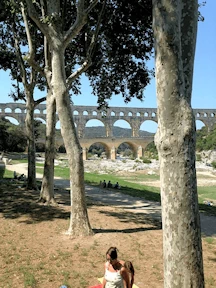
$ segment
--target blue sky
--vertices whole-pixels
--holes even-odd
[[[216,0],[208,0],[205,6],[201,8],[201,12],[205,19],[205,22],[199,22],[198,27],[197,43],[196,50],[193,85],[192,104],[192,108],[211,108],[216,109],[216,32],[216,23],[215,18],[216,4]],[[133,99],[129,104],[125,104],[121,96],[114,96],[109,103],[110,106],[130,107],[155,108],[157,107],[155,81],[153,78],[151,84],[146,88],[144,93],[145,97],[143,102]],[[82,76],[82,95],[76,96],[72,99],[75,105],[97,105],[97,98],[91,94],[91,89],[86,78]],[[5,103],[12,102],[12,99],[8,95],[11,90],[11,84],[10,77],[8,72],[0,71],[1,101],[1,103]],[[142,125],[141,129],[144,130],[155,132],[157,125],[151,122],[147,123],[149,121]],[[119,126],[129,128],[125,123],[119,121],[116,125]],[[197,123],[197,127],[201,127],[201,123]],[[34,96],[37,100],[39,94]]]

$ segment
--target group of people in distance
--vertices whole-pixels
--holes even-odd
[[[115,182],[117,183],[113,185],[109,179],[108,183],[106,183],[105,179],[102,183],[102,181],[100,181],[100,186],[103,188],[111,188],[120,189],[120,186],[118,182]]]
[[[106,261],[104,265],[105,271],[104,277],[103,279],[102,288],[132,288],[132,287],[134,283],[134,277],[135,273],[133,265],[130,261],[126,261],[118,260],[117,252],[117,248],[115,247],[110,247],[106,253]]]

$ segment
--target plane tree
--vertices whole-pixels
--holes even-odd
[[[32,45],[34,38],[34,44],[40,43],[41,39],[40,35],[37,35],[33,25],[31,25],[31,38],[26,37],[26,36],[21,13],[15,13],[19,8],[18,4],[6,2],[3,1],[5,10],[7,13],[2,14],[0,20],[0,40],[1,48],[0,53],[1,59],[0,64],[0,68],[6,70],[10,70],[11,79],[13,80],[13,89],[10,95],[16,102],[19,99],[24,100],[26,104],[26,114],[25,125],[27,138],[28,156],[28,169],[27,186],[31,189],[37,189],[35,166],[35,148],[34,125],[34,108],[40,103],[46,99],[44,97],[34,101],[34,91],[36,87],[44,91],[44,81],[39,73],[31,66],[30,66],[26,60],[26,47],[30,46],[33,51],[37,47]],[[39,54],[37,56],[37,62],[41,61]]]
[[[86,73],[90,80],[94,93],[98,98],[98,106],[107,106],[107,100],[111,98],[113,94],[122,94],[126,102],[135,97],[142,99],[145,86],[149,83],[151,71],[148,70],[145,64],[151,55],[152,47],[151,10],[151,1],[129,1],[122,3],[118,1],[86,1],[82,0],[76,1],[37,1],[25,0],[28,11],[28,14],[38,27],[46,38],[52,55],[50,60],[52,73],[51,78],[52,92],[55,98],[57,111],[60,122],[61,130],[68,157],[70,171],[71,207],[71,215],[68,233],[74,235],[88,235],[92,233],[87,212],[85,199],[84,172],[82,156],[82,151],[76,131],[70,105],[70,91],[75,85],[82,73]],[[66,54],[70,50],[69,57],[74,60],[74,67],[67,67]]]
[[[163,234],[164,268],[164,287],[168,288],[181,287],[204,287],[203,264],[200,225],[200,219],[198,205],[197,187],[195,163],[195,149],[196,145],[195,130],[195,121],[191,105],[193,71],[197,31],[198,13],[198,0],[153,0],[153,24],[155,44],[155,65],[156,73],[158,128],[155,139],[160,161],[160,174]]]

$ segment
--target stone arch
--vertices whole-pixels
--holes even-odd
[[[120,111],[119,115],[121,116],[125,116],[124,112]]]
[[[5,109],[4,108],[5,113],[12,113],[12,109],[8,107]]]
[[[90,156],[91,157],[95,157],[95,154],[99,155],[96,157],[101,158],[111,159],[110,158],[110,149],[106,143],[102,141],[97,141],[99,142],[95,142],[91,144],[88,148],[88,160]]]
[[[92,114],[93,116],[97,116],[97,111],[93,111]]]
[[[101,111],[101,115],[102,117],[106,117],[107,113],[106,111]]]
[[[41,113],[39,109],[35,109],[34,112],[34,114],[40,114]]]
[[[14,117],[10,116],[5,116],[4,118],[8,120],[13,124],[16,125],[20,125],[19,121]]]
[[[45,119],[38,117],[34,117],[34,120],[40,121],[41,123],[46,125],[46,123]]]
[[[215,113],[211,113],[210,115],[211,117],[215,117]]]
[[[73,113],[73,115],[79,115],[79,112],[76,110],[74,110]]]
[[[130,112],[128,112],[128,116],[131,117],[133,116],[133,114],[130,110]]]
[[[87,116],[89,114],[87,110],[84,110],[83,113],[84,116]]]
[[[122,142],[117,148],[117,157],[120,158],[122,157],[127,158],[136,158],[137,156],[137,146],[135,145],[131,142],[129,141],[125,141],[127,142]]]
[[[149,113],[148,112],[144,112],[144,117],[149,117]]]
[[[132,135],[132,128],[130,122],[126,120],[120,119],[122,120],[116,120],[113,124],[113,136],[116,137],[131,137]],[[120,128],[124,128],[124,130],[123,130]],[[119,135],[115,134],[118,133]],[[115,127],[117,128],[114,128]]]
[[[201,120],[197,120],[195,121],[196,123],[196,130],[199,130],[206,126],[204,122]]]
[[[112,116],[115,116],[117,114],[113,111],[112,110],[110,115]]]
[[[19,108],[17,108],[13,111],[16,113],[22,113],[22,110]]]
[[[146,121],[142,122],[141,126],[140,124],[139,136],[144,136],[143,134],[145,133],[140,131],[146,131],[146,132],[155,134],[158,126],[158,123],[154,120],[144,120]],[[148,136],[147,134],[146,136]]]
[[[92,134],[95,135],[94,138],[97,137],[106,137],[106,131],[104,123],[100,120],[96,119],[91,119],[86,122],[84,130],[84,134],[83,136],[90,139]]]
[[[136,114],[137,117],[140,117],[141,115],[140,111],[139,113],[138,111]]]

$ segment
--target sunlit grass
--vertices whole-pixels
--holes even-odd
[[[115,189],[116,193],[120,192],[131,196],[143,198],[147,200],[160,202],[160,188],[141,184],[141,182],[159,180],[159,176],[157,175],[139,174],[135,172],[133,174],[117,176],[112,173],[107,174],[89,173],[85,172],[84,175],[85,183],[94,186],[98,186],[100,182],[105,180],[106,182],[111,181],[112,185],[119,181],[121,188],[119,191]],[[199,186],[198,189],[198,198],[200,210],[212,215],[216,215],[216,210],[215,206],[209,206],[204,203],[204,201],[212,201],[216,200],[216,186]],[[55,165],[55,177],[59,177],[63,179],[69,179],[69,167],[62,167],[62,165]],[[43,163],[36,163],[36,172],[42,174],[43,174]],[[4,178],[13,178],[13,172],[6,170],[5,173]],[[24,162],[25,164],[26,160],[17,160],[17,163]]]
[[[216,200],[216,186],[202,186],[198,187],[198,190],[199,200],[202,202],[206,200]]]
[[[3,179],[4,178],[13,178],[13,174],[14,172],[6,169],[4,175]]]

